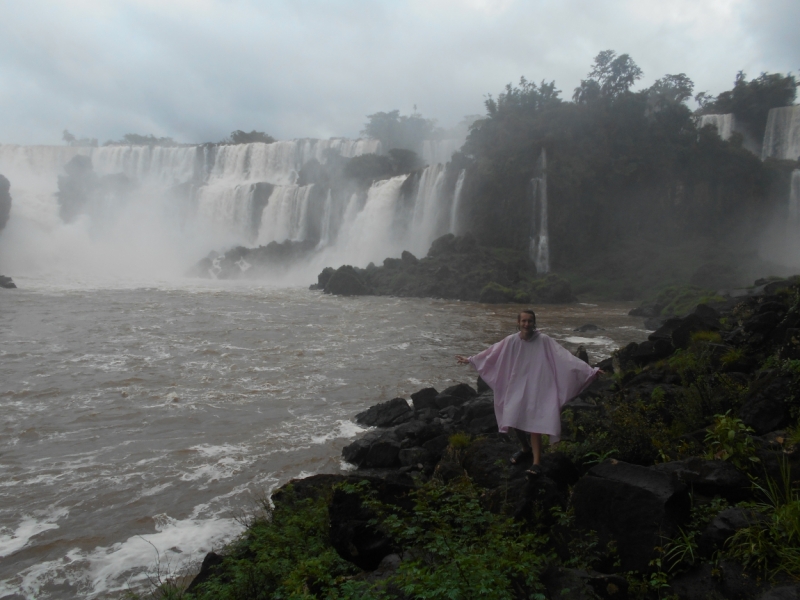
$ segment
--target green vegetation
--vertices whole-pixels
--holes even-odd
[[[222,141],[221,144],[235,144],[261,143],[270,144],[275,142],[275,138],[263,132],[254,130],[247,132],[240,130],[236,130],[231,133],[229,137]]]
[[[144,135],[129,133],[124,135],[122,140],[116,141],[109,140],[103,146],[140,145],[149,146],[174,147],[180,145],[180,144],[170,137],[157,137],[152,134]]]
[[[436,127],[434,120],[426,119],[416,112],[416,106],[414,112],[410,115],[400,115],[399,109],[388,112],[378,112],[368,116],[368,121],[365,125],[362,135],[380,140],[384,151],[387,152],[391,149],[402,149],[420,153],[422,148],[422,141],[435,138],[440,132]]]

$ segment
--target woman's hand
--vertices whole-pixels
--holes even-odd
[[[469,364],[469,358],[461,355],[456,355],[456,359],[458,364],[460,365],[464,365]]]

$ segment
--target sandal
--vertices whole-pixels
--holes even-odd
[[[510,459],[511,465],[517,465],[526,460],[532,458],[532,450],[520,450],[515,452]]]
[[[525,471],[525,474],[527,478],[532,480],[537,478],[543,473],[541,465],[532,465],[531,468]]]

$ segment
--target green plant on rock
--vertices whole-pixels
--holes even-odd
[[[708,448],[706,457],[710,459],[719,459],[729,461],[741,470],[761,461],[755,454],[755,447],[752,439],[753,429],[747,426],[738,418],[732,416],[728,410],[725,414],[715,416],[714,423],[709,429],[705,439]]]
[[[755,518],[749,526],[739,530],[731,537],[726,546],[727,553],[738,560],[745,566],[756,570],[763,575],[772,578],[784,574],[800,580],[800,493],[796,482],[792,482],[789,462],[783,459],[781,463],[781,481],[777,482],[768,476],[764,485],[755,484],[756,489],[762,494],[762,501],[751,506],[761,518]]]
[[[329,598],[368,597],[368,584],[349,580],[358,571],[353,565],[343,560],[329,544],[328,498],[296,500],[289,489],[273,511],[265,506],[268,514],[255,522],[241,538],[227,549],[225,559],[218,569],[218,575],[200,586],[190,597],[199,600],[252,600],[288,598],[302,599],[318,597],[318,593]]]
[[[466,477],[444,484],[432,481],[413,492],[414,508],[410,513],[369,500],[369,506],[380,516],[375,521],[393,537],[403,549],[403,560],[397,572],[386,582],[409,597],[448,600],[479,598],[502,600],[523,597],[544,599],[540,575],[554,556],[547,548],[545,536],[525,529],[521,523],[486,510],[481,503],[481,493]]]

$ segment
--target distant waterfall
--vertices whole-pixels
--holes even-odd
[[[529,255],[536,267],[538,273],[542,274],[550,272],[548,228],[547,172],[546,152],[543,147],[536,169],[537,176],[531,179],[531,187],[533,211],[529,249]]]
[[[788,208],[789,219],[796,226],[800,225],[800,168],[792,171],[790,194]],[[800,231],[797,232],[800,236]]]
[[[446,139],[444,140],[424,140],[422,146],[422,158],[425,163],[430,165],[437,164],[447,164],[451,159],[453,154],[459,150],[464,143],[464,139]]]
[[[334,153],[346,158],[382,151],[378,140],[300,140],[261,144],[185,146],[178,147],[112,146],[97,148],[58,146],[0,146],[0,172],[11,179],[12,217],[0,241],[0,246],[25,244],[25,253],[0,252],[0,266],[8,272],[36,269],[29,264],[9,266],[9,257],[34,256],[33,262],[66,274],[69,269],[127,273],[136,268],[146,278],[154,272],[154,263],[165,277],[184,270],[211,250],[225,250],[233,246],[266,245],[287,240],[316,242],[316,255],[307,266],[350,263],[361,267],[407,250],[424,257],[434,239],[457,228],[465,172],[454,173],[438,162],[416,173],[375,182],[367,191],[343,184],[331,189],[322,184],[298,185],[302,167],[313,159],[326,166]],[[80,206],[76,219],[67,224],[61,219],[56,192],[66,164],[78,155],[89,157],[96,176],[126,174],[130,183],[129,193],[117,201],[101,194],[91,202]]]
[[[762,147],[761,159],[773,158],[789,160],[800,160],[800,106],[791,106],[771,109],[768,114],[768,119]]]
[[[466,171],[465,169],[462,169],[459,174],[455,187],[451,211],[450,224],[450,233],[457,235],[461,232],[459,226],[461,197]]]
[[[719,137],[723,140],[728,140],[735,130],[735,119],[732,113],[726,114],[713,114],[703,115],[699,117],[697,124],[698,129],[701,129],[706,126],[710,125],[716,127]]]

